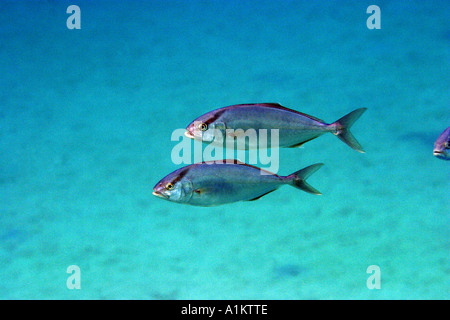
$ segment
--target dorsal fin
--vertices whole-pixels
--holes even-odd
[[[264,174],[275,176],[281,177],[280,176],[274,173],[264,169],[245,163],[235,159],[225,159],[223,160],[218,160],[204,161],[197,163],[196,163],[192,165],[211,164],[216,163],[219,161],[223,162],[220,164],[230,164],[241,165],[253,168],[266,173]]]
[[[277,109],[289,112],[292,112],[308,118],[325,124],[327,123],[323,120],[318,118],[298,111],[287,108],[283,106],[278,103],[251,103],[249,104],[242,104],[234,105],[226,107],[224,108],[243,107],[250,107],[259,106],[264,107]]]

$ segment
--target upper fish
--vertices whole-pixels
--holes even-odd
[[[253,104],[241,104],[228,106],[211,111],[199,117],[190,123],[186,129],[185,135],[193,139],[212,142],[218,129],[222,134],[224,139],[231,135],[234,139],[239,137],[233,130],[241,129],[246,132],[249,129],[255,129],[259,139],[259,129],[267,129],[268,137],[271,129],[278,129],[279,140],[278,147],[298,147],[328,132],[332,133],[353,149],[359,152],[363,153],[364,151],[361,145],[355,138],[350,131],[351,127],[355,122],[368,108],[360,108],[353,111],[334,122],[329,124],[322,120],[312,116],[290,109],[284,107],[276,103],[255,103]],[[256,148],[258,145],[249,145],[247,142],[246,148]],[[269,138],[268,140],[267,147],[271,146]]]
[[[243,163],[236,160],[225,160],[222,162],[202,162],[186,166],[171,173],[159,181],[153,189],[153,195],[174,202],[198,206],[215,206],[240,201],[249,201],[256,200],[286,184],[307,192],[314,194],[321,194],[320,192],[308,184],[306,180],[309,176],[318,170],[323,164],[319,163],[310,166],[293,173],[287,176],[280,176],[254,166]]]
[[[435,142],[434,147],[433,154],[438,158],[445,160],[450,160],[450,127],[448,127],[448,128],[444,130]]]

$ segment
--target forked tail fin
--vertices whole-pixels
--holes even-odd
[[[323,163],[317,163],[302,169],[286,177],[288,179],[291,181],[291,185],[297,188],[306,192],[314,194],[321,195],[321,192],[314,188],[306,182],[306,179],[315,172],[323,166]]]
[[[332,124],[336,129],[333,133],[341,140],[356,151],[363,153],[365,152],[360,144],[353,135],[350,131],[351,126],[353,125],[355,121],[359,119],[362,114],[368,109],[366,108],[360,108],[351,112],[338,120]]]

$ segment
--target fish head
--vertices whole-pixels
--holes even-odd
[[[153,195],[168,201],[184,203],[182,202],[188,202],[192,196],[193,190],[192,184],[190,180],[182,175],[179,171],[175,171],[164,178],[157,183],[153,189]]]
[[[436,141],[434,145],[433,154],[435,156],[438,158],[446,160],[450,160],[450,127],[449,127],[442,133]]]
[[[221,118],[221,113],[216,110],[199,117],[193,121],[187,126],[185,134],[189,138],[201,141],[207,142],[211,142],[215,140],[219,140],[224,137],[226,126],[225,122]]]

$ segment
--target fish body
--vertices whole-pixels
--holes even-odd
[[[234,139],[240,137],[233,130],[241,129],[245,132],[249,129],[254,129],[259,138],[260,129],[266,129],[269,137],[270,129],[278,129],[278,147],[297,147],[326,133],[331,132],[352,148],[360,152],[364,152],[362,147],[349,130],[353,124],[366,110],[366,108],[357,109],[333,123],[329,124],[322,120],[312,116],[293,110],[284,107],[275,103],[259,103],[255,104],[246,104],[234,105],[225,107],[211,111],[199,117],[190,123],[186,129],[186,135],[191,138],[208,142],[213,142],[216,130],[218,130],[226,137],[231,135]],[[258,146],[247,143],[246,148],[255,148]],[[267,142],[267,147],[272,147],[270,138]],[[229,134],[226,130],[232,129]]]
[[[153,195],[170,201],[197,206],[214,206],[241,201],[249,201],[256,200],[286,184],[293,186],[307,192],[315,194],[321,193],[305,182],[309,176],[320,168],[324,164],[315,164],[305,168],[287,176],[280,176],[250,165],[234,160],[225,160],[222,162],[204,162],[190,165],[177,170],[168,175],[158,182],[153,189]]]
[[[450,160],[450,127],[448,127],[448,128],[444,130],[435,142],[434,147],[433,153],[437,158],[445,160]]]

